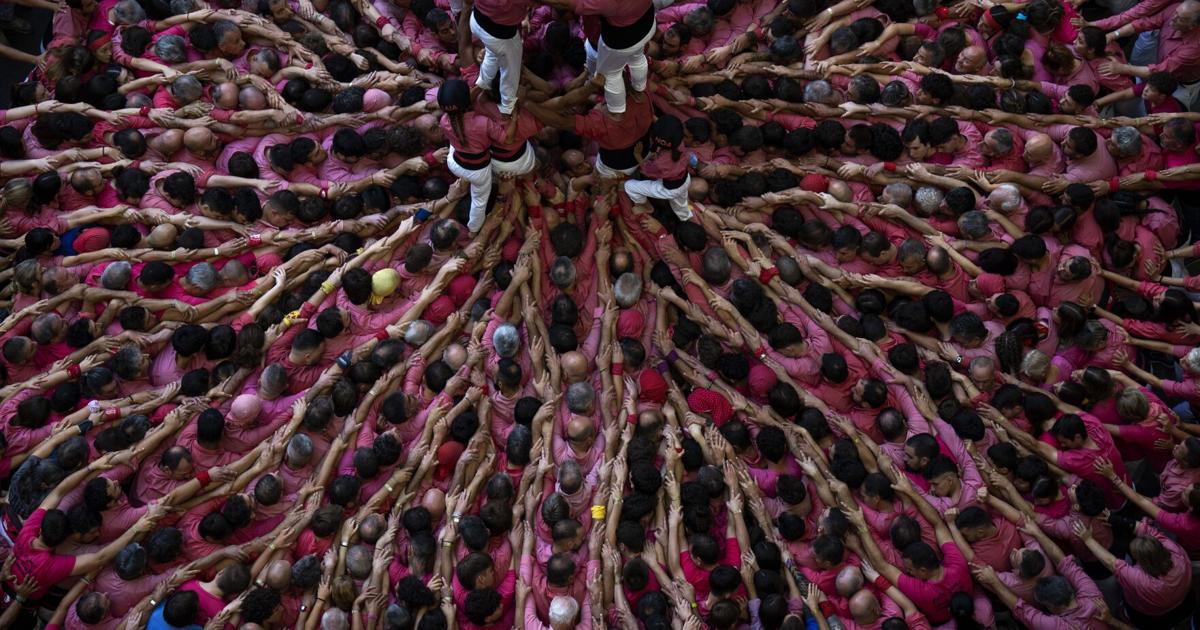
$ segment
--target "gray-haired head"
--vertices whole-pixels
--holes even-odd
[[[812,103],[828,104],[833,99],[833,90],[831,85],[828,81],[821,79],[811,81],[804,87],[803,96],[805,102]]]
[[[1188,372],[1194,374],[1200,373],[1200,347],[1189,350],[1180,362],[1182,367]]]
[[[128,261],[115,261],[107,265],[101,274],[100,281],[102,287],[109,290],[125,290],[128,286],[132,278],[131,265]]]
[[[372,566],[373,554],[369,546],[360,544],[349,548],[347,551],[345,560],[348,573],[356,580],[366,579],[370,575]]]
[[[1019,210],[1023,200],[1020,189],[1016,185],[1009,183],[1001,183],[988,196],[988,204],[994,210],[1006,215],[1010,215]]]
[[[911,186],[902,182],[895,182],[885,186],[881,196],[881,200],[907,209],[912,203],[914,193]]]
[[[182,15],[200,8],[193,0],[171,0],[169,7],[172,15]]]
[[[411,323],[405,332],[405,340],[410,346],[417,347],[424,345],[434,333],[436,328],[432,323],[426,320],[418,320]]]
[[[551,625],[555,630],[571,628],[575,627],[576,618],[579,613],[580,608],[578,603],[573,597],[561,595],[555,597],[551,602],[549,609],[549,620]]]
[[[285,452],[285,459],[287,464],[293,468],[301,468],[307,465],[311,460],[313,456],[313,442],[306,434],[298,433],[289,439]]]
[[[194,75],[181,75],[172,82],[170,91],[180,106],[187,105],[200,99],[203,93],[203,88],[199,80]]]
[[[169,64],[176,64],[185,62],[187,58],[185,42],[181,36],[174,34],[168,34],[160,37],[154,45],[154,54]]]
[[[1131,126],[1120,126],[1113,130],[1111,137],[1111,152],[1115,158],[1128,158],[1136,156],[1141,153],[1142,139],[1142,134],[1135,128]]]
[[[1006,155],[1012,150],[1014,143],[1012,132],[1008,129],[1004,128],[998,128],[989,131],[985,138],[990,138],[995,144],[996,157]]]
[[[201,262],[191,267],[188,271],[186,277],[189,284],[198,292],[202,294],[211,291],[216,285],[218,278],[218,274],[214,266],[207,262]]]
[[[321,630],[350,630],[350,619],[348,614],[344,611],[338,608],[331,608],[322,614],[320,625]]]
[[[1025,355],[1022,360],[1019,369],[1021,374],[1038,381],[1044,380],[1047,372],[1051,365],[1050,357],[1036,349],[1030,349]]]
[[[276,398],[283,393],[287,389],[289,382],[287,371],[280,363],[271,363],[266,366],[261,374],[259,380],[260,390],[268,398]]]
[[[504,358],[513,358],[519,350],[520,338],[519,332],[515,326],[509,323],[505,323],[498,326],[493,333],[492,342],[496,352],[500,356]]]
[[[615,301],[618,307],[623,308],[629,308],[633,306],[637,303],[641,296],[643,285],[642,281],[640,277],[630,272],[627,272],[620,275],[617,279],[614,284],[613,292]]]
[[[114,6],[112,16],[113,22],[117,25],[133,25],[148,19],[144,9],[139,3],[134,0],[121,0]]]
[[[63,319],[61,315],[55,312],[41,314],[34,318],[31,324],[29,336],[35,341],[40,344],[48,344],[53,342],[58,333],[63,327]]]
[[[585,414],[589,413],[595,400],[595,392],[590,382],[579,382],[569,385],[566,391],[566,399],[568,408],[572,413],[581,414]]]
[[[941,190],[932,186],[921,186],[915,192],[914,197],[915,207],[922,216],[929,216],[937,212],[941,205],[943,200],[943,194]]]
[[[570,287],[574,282],[576,278],[576,270],[574,264],[571,259],[565,256],[560,256],[554,260],[549,269],[549,275],[552,282],[557,288],[564,289]]]
[[[986,236],[990,230],[988,218],[984,213],[976,210],[972,210],[967,212],[960,216],[958,222],[959,228],[964,237],[973,240],[979,240]]]

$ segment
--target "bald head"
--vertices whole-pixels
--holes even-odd
[[[224,109],[233,109],[238,106],[239,98],[239,92],[237,84],[233,82],[222,82],[215,86],[213,90],[213,99],[215,104]]]
[[[588,361],[584,354],[578,351],[570,351],[561,355],[561,365],[563,373],[566,377],[569,383],[573,383],[581,381],[587,377],[588,373]]]
[[[835,584],[838,594],[844,597],[848,597],[861,589],[863,585],[864,579],[860,569],[854,566],[845,566],[837,575]]]
[[[587,439],[595,435],[595,428],[593,423],[590,419],[581,416],[575,415],[568,422],[565,431],[566,436],[569,441],[575,442]]]
[[[225,265],[218,271],[218,276],[221,286],[228,287],[236,287],[246,284],[249,280],[249,274],[245,266],[239,261],[235,259],[226,261]]]
[[[146,243],[150,248],[163,250],[172,248],[178,236],[178,229],[175,225],[163,223],[154,227],[146,238]]]
[[[371,514],[363,519],[359,526],[359,535],[362,540],[369,544],[374,544],[380,537],[386,527],[386,521],[382,515],[378,514]]]
[[[180,129],[169,129],[157,135],[149,138],[146,145],[153,150],[167,156],[173,155],[183,148],[184,131]]]
[[[850,597],[849,604],[850,612],[856,623],[865,625],[874,624],[882,614],[881,606],[879,601],[875,594],[868,590],[864,589],[859,591]]]
[[[570,149],[563,152],[562,157],[565,166],[569,170],[579,167],[584,164],[586,158],[582,151],[575,149]]]
[[[853,191],[844,181],[838,180],[830,180],[828,189],[828,193],[841,202],[849,202],[853,200]]]
[[[275,560],[268,566],[265,581],[268,587],[278,592],[282,592],[290,588],[292,572],[290,562],[283,560]]]
[[[453,343],[447,346],[443,353],[443,359],[452,369],[456,371],[464,365],[467,359],[467,353],[465,348],[461,344]]]
[[[955,62],[955,69],[958,74],[978,74],[983,68],[987,61],[987,52],[983,47],[974,45],[963,48]]]
[[[430,488],[422,498],[421,505],[429,511],[434,521],[439,522],[445,513],[446,505],[444,492],[436,488]]]
[[[1026,141],[1024,152],[1024,159],[1030,166],[1039,165],[1044,163],[1051,159],[1054,143],[1053,139],[1048,135],[1041,133],[1032,133]]]
[[[206,156],[214,152],[219,147],[219,143],[215,135],[210,129],[203,127],[193,127],[185,131],[183,138],[184,147],[190,152],[199,155]]]
[[[242,109],[251,110],[261,110],[266,108],[267,102],[266,98],[262,91],[252,86],[247,86],[242,88],[238,94],[238,103]]]

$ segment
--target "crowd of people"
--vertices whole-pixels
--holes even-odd
[[[1200,116],[1191,113],[1200,83],[1200,0],[677,0],[68,0],[57,8],[45,51],[34,55],[0,44],[0,56],[37,65],[0,114],[0,304],[1,628],[408,630],[1027,628],[1033,630],[1190,627],[1198,603],[1191,562],[1200,559],[1200,285],[1186,263],[1200,256]]]

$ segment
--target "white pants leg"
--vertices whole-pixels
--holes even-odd
[[[634,204],[642,204],[649,198],[663,199],[668,201],[676,215],[682,220],[687,220],[693,217],[688,200],[688,191],[690,183],[689,175],[679,188],[670,189],[665,186],[663,180],[627,180],[624,184],[624,190]]]
[[[585,38],[585,70],[590,77],[594,77],[596,73],[597,63],[597,51],[590,41]]]
[[[470,20],[471,32],[484,44],[485,52],[476,85],[488,90],[498,70],[500,77],[501,103],[499,109],[506,114],[511,114],[515,105],[521,71],[523,48],[522,38],[519,34],[507,39],[498,39],[479,26],[473,11]]]
[[[468,228],[472,235],[478,233],[484,222],[486,210],[492,187],[492,170],[490,165],[477,169],[468,169],[461,166],[454,158],[454,149],[450,146],[447,162],[448,169],[459,178],[467,180],[471,185],[470,193],[471,201]]]
[[[636,44],[628,48],[617,50],[609,48],[601,36],[597,52],[597,73],[605,76],[605,89],[606,105],[609,111],[615,113],[624,113],[626,106],[626,98],[623,71],[628,66],[631,72],[631,82],[635,90],[642,91],[646,87],[648,72],[648,62],[644,54],[645,47],[655,33],[655,28],[651,28],[647,34]]]

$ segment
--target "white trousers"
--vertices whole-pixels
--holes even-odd
[[[585,38],[585,70],[589,76],[594,76],[596,73],[597,61],[597,51],[590,41]]]
[[[463,168],[456,160],[454,147],[450,147],[447,162],[447,167],[454,175],[469,182],[471,202],[468,226],[469,231],[473,235],[479,232],[483,225],[487,206],[491,192],[492,184],[492,170],[490,166],[474,169]]]
[[[690,174],[679,188],[670,189],[665,186],[663,180],[627,180],[624,184],[624,190],[634,204],[643,204],[648,198],[665,199],[670,203],[672,209],[681,220],[688,220],[693,217],[688,200],[688,192],[690,184]]]
[[[594,171],[600,177],[606,179],[618,179],[631,175],[636,171],[636,167],[632,167],[625,169],[616,169],[609,166],[604,163],[600,155],[597,155],[595,160]]]
[[[611,113],[623,113],[626,108],[626,98],[624,78],[624,68],[629,67],[633,89],[640,92],[645,90],[648,77],[648,61],[645,55],[645,47],[655,32],[653,26],[638,43],[628,48],[617,50],[609,48],[601,35],[597,51],[596,73],[604,76],[606,105]]]
[[[536,165],[536,160],[533,146],[527,141],[523,155],[518,159],[511,161],[505,161],[495,158],[492,159],[492,169],[497,177],[508,178],[523,176],[531,172]]]
[[[473,10],[470,20],[471,32],[483,43],[485,50],[476,85],[484,90],[489,89],[498,70],[500,77],[501,102],[499,108],[503,114],[511,114],[515,105],[521,74],[523,47],[523,42],[519,33],[513,37],[506,39],[498,39],[479,26]]]

